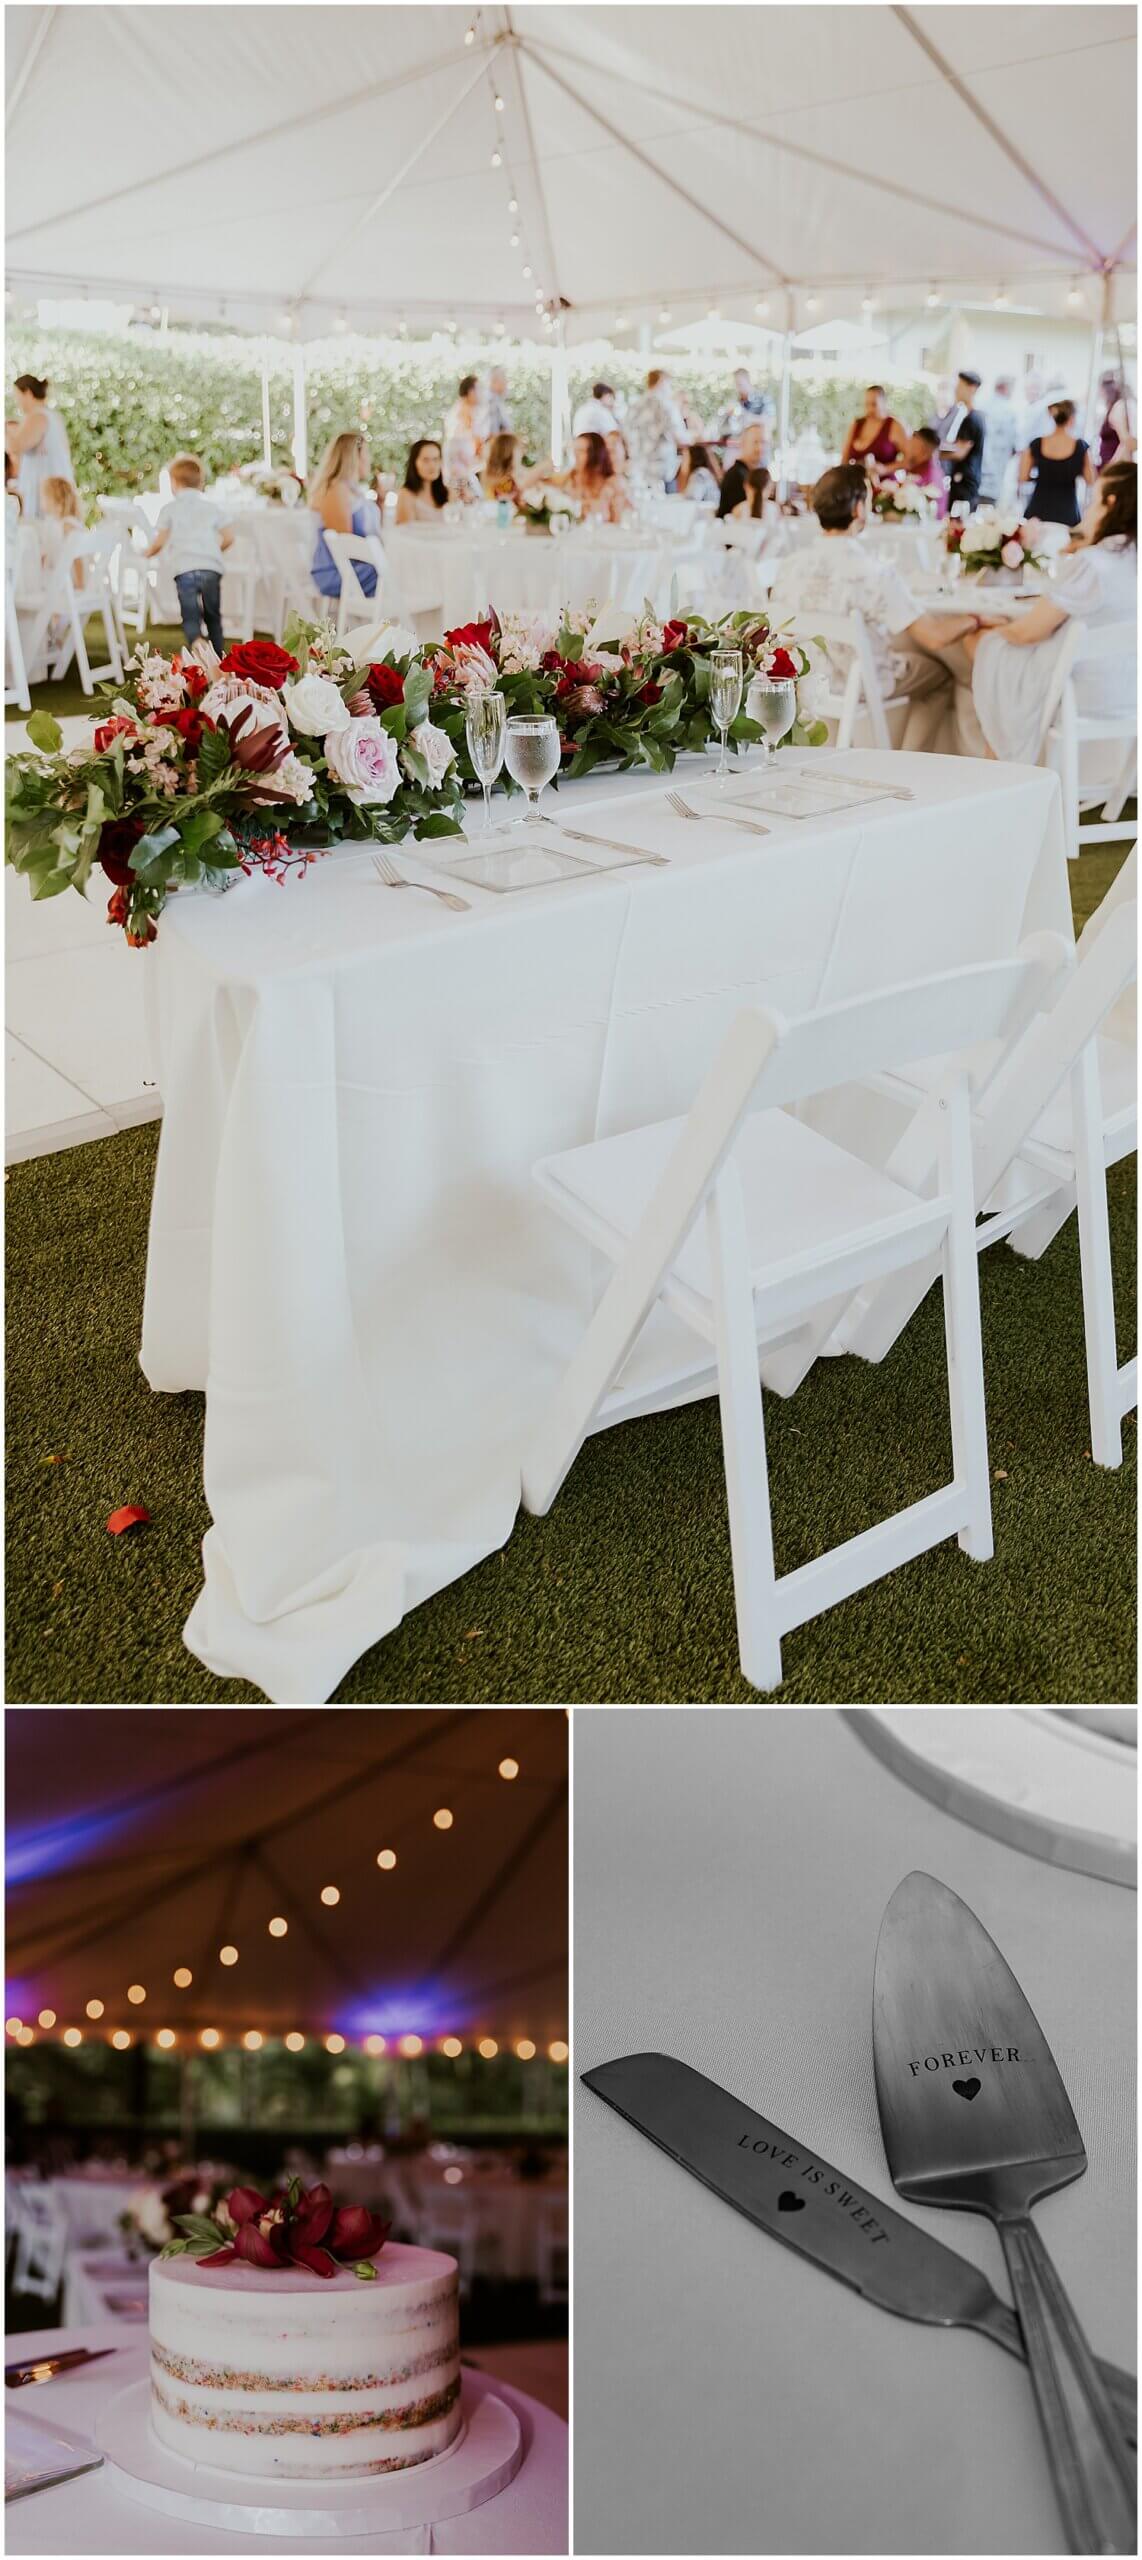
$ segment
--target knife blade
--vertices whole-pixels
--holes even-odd
[[[1080,2130],[1042,2028],[998,1947],[966,1904],[942,1882],[918,1870],[903,1879],[886,1907],[876,1950],[873,2016],[874,2069],[883,2137],[893,2184],[912,2200],[985,2214],[998,2226],[1025,2340],[1045,2445],[1072,2552],[1134,2552],[1134,2474],[1111,2403],[1080,2325],[1028,2211],[1035,2200],[1084,2174],[1087,2162]]]
[[[1025,2362],[1025,2349],[1018,2321],[980,2270],[714,2082],[671,2055],[644,2053],[619,2057],[582,2074],[583,2083],[632,2125],[753,2224],[890,2312],[928,2324],[974,2328]],[[1136,2433],[1136,2385],[1131,2375],[1106,2364],[1103,2371],[1126,2429]]]
[[[14,2388],[46,2382],[59,2373],[117,2352],[113,2349],[93,2350],[77,2349],[6,2366],[5,2379],[7,2387]]]

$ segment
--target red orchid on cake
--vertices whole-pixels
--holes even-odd
[[[228,2266],[237,2258],[264,2270],[301,2266],[324,2280],[335,2276],[339,2266],[348,2267],[364,2281],[376,2274],[372,2263],[384,2247],[391,2225],[362,2206],[336,2206],[329,2187],[322,2182],[307,2190],[295,2176],[286,2190],[268,2197],[249,2187],[234,2187],[212,2216],[192,2213],[174,2216],[182,2237],[168,2243],[161,2256],[192,2255],[203,2268]]]

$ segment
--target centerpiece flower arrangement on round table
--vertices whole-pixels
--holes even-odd
[[[926,522],[933,514],[934,500],[928,491],[902,473],[881,480],[872,497],[873,513],[886,522]]]
[[[7,759],[7,855],[39,900],[71,887],[84,893],[97,865],[113,885],[107,916],[136,948],[150,944],[168,895],[188,886],[224,887],[257,870],[280,882],[343,841],[441,837],[462,832],[464,786],[475,785],[464,736],[469,692],[496,685],[511,712],[551,712],[561,728],[562,772],[573,779],[603,765],[667,773],[681,751],[704,751],[715,733],[709,709],[710,659],[719,646],[741,648],[746,682],[760,670],[797,683],[799,714],[786,743],[823,744],[826,724],[807,717],[811,653],[751,614],[658,621],[613,614],[554,626],[533,615],[493,616],[422,647],[410,631],[385,623],[337,635],[329,623],[290,622],[283,646],[266,639],[236,645],[219,661],[206,643],[170,658],[141,646],[128,662],[122,682],[100,688],[105,709],[88,741],[67,751],[55,718],[38,709],[26,723],[31,750]],[[741,711],[728,734],[735,751],[760,739],[761,729]]]
[[[1026,567],[1041,571],[1047,564],[1047,552],[1038,542],[1036,525],[1014,510],[982,507],[966,519],[950,519],[945,528],[945,546],[949,555],[960,557],[963,575],[993,578],[1005,572],[1018,577]]]

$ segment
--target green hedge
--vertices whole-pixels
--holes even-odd
[[[154,487],[161,464],[179,447],[199,453],[210,476],[262,453],[261,378],[256,344],[244,338],[176,335],[165,340],[22,331],[9,333],[9,379],[25,370],[49,376],[53,399],[66,420],[79,490],[85,497]],[[368,435],[376,464],[402,472],[409,444],[419,435],[439,431],[463,369],[496,361],[497,349],[475,353],[355,338],[315,344],[307,353],[308,427],[313,460],[331,434],[359,420]],[[505,354],[514,417],[531,454],[546,452],[551,431],[548,351],[524,346]],[[800,379],[795,369],[790,404],[794,433],[814,423],[827,447],[839,445],[849,418],[860,405],[864,382],[859,378]],[[673,376],[711,429],[730,394],[730,366],[679,358],[672,361]],[[600,369],[627,399],[636,395],[645,378],[645,357],[594,350],[589,363],[571,362],[571,401],[583,398]],[[293,416],[292,360],[288,348],[275,346],[271,384],[271,424],[275,461],[289,461]],[[909,423],[919,423],[931,410],[931,392],[920,382],[893,387],[893,407]],[[777,400],[780,386],[774,377],[757,377]]]

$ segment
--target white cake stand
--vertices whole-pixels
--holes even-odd
[[[1135,1886],[1137,1841],[1137,1750],[1081,1711],[1072,1719],[1053,1710],[981,1708],[967,1711],[922,1708],[845,1710],[846,1720],[859,1738],[903,1780],[953,1816],[1041,1860],[1128,1887]]]
[[[162,2446],[150,2425],[150,2381],[144,2378],[113,2398],[96,2425],[96,2440],[123,2493],[148,2508],[218,2529],[304,2538],[396,2533],[463,2514],[493,2498],[514,2478],[522,2458],[522,2432],[515,2412],[492,2392],[465,2398],[463,2431],[444,2452],[408,2470],[352,2480],[256,2479],[190,2462]]]

